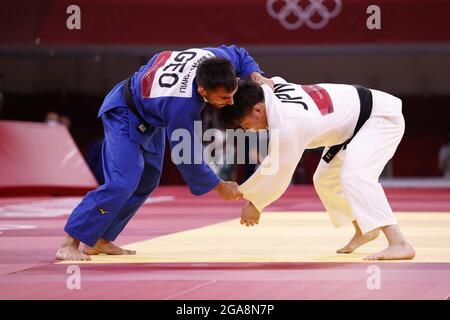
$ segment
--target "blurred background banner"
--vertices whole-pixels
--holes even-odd
[[[450,2],[445,0],[337,0],[314,1],[246,0],[129,0],[125,1],[115,0],[43,0],[39,1],[27,0],[3,0],[0,16],[0,43],[33,44],[37,41],[42,44],[59,45],[190,45],[212,46],[223,43],[238,43],[248,45],[282,45],[387,43],[448,42],[450,38],[450,27],[446,21],[450,12]],[[64,27],[67,19],[66,9],[73,4],[78,5],[82,10],[83,27],[76,33]],[[362,27],[368,17],[367,8],[375,3],[382,10],[382,29],[375,32]]]
[[[64,126],[50,126],[46,124],[14,121],[0,121],[0,191],[1,195],[22,194],[48,194],[59,195],[85,192],[97,186],[95,179],[73,140]]]
[[[450,172],[450,37],[450,1],[446,0],[238,0],[76,0],[2,0],[0,6],[0,119],[11,120],[49,122],[53,116],[59,124],[66,126],[99,182],[102,183],[101,164],[102,125],[96,114],[104,98],[114,85],[127,78],[143,65],[156,53],[161,51],[234,44],[245,48],[257,61],[268,77],[280,76],[293,83],[310,84],[323,82],[357,84],[391,93],[402,99],[406,125],[405,135],[394,157],[382,174],[386,178],[419,177],[442,177],[446,170]],[[293,183],[312,183],[312,176],[320,157],[320,150],[314,150],[306,153],[294,178]],[[170,154],[166,153],[162,184],[185,184],[170,159]],[[236,174],[240,169],[226,168],[229,174],[240,182],[254,170],[254,166],[241,174]],[[78,14],[78,22],[73,19],[74,14]]]

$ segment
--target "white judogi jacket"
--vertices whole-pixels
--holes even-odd
[[[306,86],[288,83],[282,78],[274,77],[275,87],[275,93],[267,85],[263,85],[270,138],[268,155],[254,174],[244,183],[239,188],[245,198],[251,202],[260,212],[283,194],[289,185],[297,165],[305,149],[336,145],[344,142],[351,137],[354,131],[360,110],[360,101],[355,87],[350,85],[334,84],[322,84]]]

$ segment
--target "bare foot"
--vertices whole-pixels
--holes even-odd
[[[363,245],[375,239],[379,236],[380,232],[379,230],[374,230],[364,234],[359,230],[357,230],[355,234],[348,244],[342,248],[338,250],[337,249],[337,253],[351,253],[358,248]]]
[[[84,254],[93,255],[103,254],[112,255],[135,255],[137,251],[123,249],[117,246],[108,240],[101,239],[97,241],[96,246],[92,247],[85,245],[83,249]]]
[[[66,261],[87,261],[92,259],[87,255],[83,253],[79,250],[79,246],[80,242],[74,238],[69,236],[68,236],[62,245],[57,251],[56,253],[55,260]]]
[[[365,257],[364,260],[407,260],[415,258],[415,251],[409,243],[406,242],[402,244],[393,245],[389,245],[389,247],[379,252],[369,256]]]

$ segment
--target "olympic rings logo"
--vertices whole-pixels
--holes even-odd
[[[305,7],[303,7],[298,3],[302,0],[268,0],[266,4],[267,10],[270,16],[278,20],[285,29],[294,30],[299,28],[305,23],[310,29],[322,29],[328,24],[330,20],[338,15],[342,8],[342,4],[341,0],[333,0],[335,5],[333,10],[331,10],[323,4],[324,0],[309,0],[309,4]],[[278,2],[284,2],[280,9],[276,9],[273,5]],[[319,21],[312,21],[310,18],[318,16],[320,17]],[[288,17],[294,17],[293,21],[288,21]]]

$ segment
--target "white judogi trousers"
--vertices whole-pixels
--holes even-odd
[[[371,116],[348,145],[346,150],[341,149],[329,164],[321,159],[313,178],[315,188],[333,223],[337,228],[356,220],[363,233],[385,226],[397,224],[396,220],[379,180],[379,176],[387,163],[393,156],[404,134],[405,124],[402,112],[402,104],[400,99],[381,91],[371,90],[373,97],[373,107]],[[324,154],[329,149],[325,147]]]

